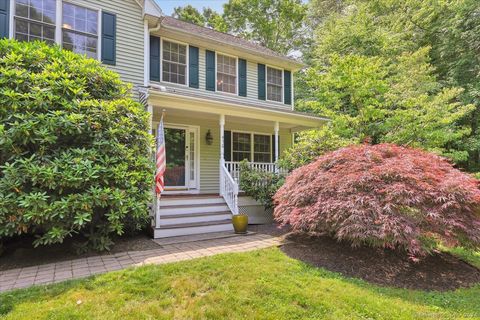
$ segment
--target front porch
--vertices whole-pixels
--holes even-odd
[[[248,197],[239,197],[240,162],[244,159],[248,160],[251,166],[257,169],[272,172],[280,172],[276,164],[281,153],[292,145],[293,133],[306,129],[318,127],[324,122],[317,118],[285,110],[267,110],[263,108],[253,109],[240,106],[234,107],[213,101],[200,101],[196,99],[154,91],[149,97],[148,106],[152,116],[152,131],[154,136],[163,111],[164,113],[167,165],[165,176],[166,188],[159,205],[155,211],[155,230],[163,230],[156,233],[155,237],[160,237],[227,230],[231,230],[230,216],[240,213],[239,207],[250,215],[266,215],[262,206]],[[188,194],[192,197],[177,197],[172,205],[171,197]],[[212,195],[212,197],[193,197],[196,195]],[[216,204],[217,208],[211,207],[212,203]]]

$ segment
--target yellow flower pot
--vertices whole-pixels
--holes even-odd
[[[247,233],[248,221],[248,216],[244,214],[240,214],[238,215],[233,215],[232,217],[232,221],[235,233],[238,234],[245,234]]]

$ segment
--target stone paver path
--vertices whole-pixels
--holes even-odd
[[[78,259],[29,267],[0,271],[0,292],[37,285],[54,283],[93,275],[135,266],[139,266],[147,264],[160,264],[181,261],[224,253],[249,251],[278,245],[282,244],[282,238],[264,234],[249,234],[251,235],[220,238],[199,241],[193,237],[191,242],[174,243],[163,245],[158,249],[143,251],[133,251]]]

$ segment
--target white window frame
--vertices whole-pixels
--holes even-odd
[[[234,143],[233,142],[233,134],[236,133],[249,134],[250,136],[250,156],[248,160],[249,162],[256,163],[272,163],[274,158],[273,151],[273,146],[274,140],[271,133],[262,132],[248,131],[235,130],[231,130],[231,149],[230,147],[231,161],[234,162],[238,162],[233,159],[233,151],[234,153],[233,147]],[[268,136],[270,139],[270,162],[254,162],[254,156],[255,152],[254,137],[256,135]]]
[[[164,37],[161,37],[160,40],[161,40],[160,47],[160,82],[170,83],[176,85],[186,87],[190,86],[189,85],[189,44],[184,42]],[[186,65],[185,78],[185,84],[178,83],[174,82],[166,81],[163,80],[163,47],[164,41],[166,41],[186,46],[186,62],[185,67]]]
[[[87,6],[82,3],[76,1],[68,0],[57,0],[57,18],[58,16],[58,10],[60,7],[60,20],[61,22],[58,29],[60,30],[59,38],[57,43],[63,48],[63,31],[68,29],[63,29],[63,4],[66,3],[85,8],[89,10],[96,11],[97,13],[97,51],[96,60],[100,60],[101,54],[101,34],[102,22],[101,15],[102,11],[100,7],[92,6],[89,5]],[[75,34],[77,31],[72,30]],[[87,35],[89,33],[84,33]]]
[[[10,0],[10,4],[9,2],[10,7],[9,28],[9,35],[11,39],[15,39],[15,31],[16,25],[15,27],[16,7],[16,0]],[[52,27],[54,27],[55,31],[54,37],[53,41],[58,44],[57,41],[57,31],[59,23],[58,20],[58,1],[60,0],[56,0],[55,24],[51,24],[40,21],[32,20],[28,18],[20,17],[19,15],[18,19],[26,21],[29,23],[36,23],[42,25],[46,25]]]
[[[217,92],[223,94],[234,96],[239,96],[239,79],[238,56],[231,55],[226,53],[222,52],[215,51],[215,92]],[[218,65],[218,55],[226,56],[228,57],[235,58],[236,68],[236,77],[235,84],[236,92],[234,93],[227,92],[223,91],[219,91],[217,87],[217,83]]]
[[[55,43],[61,47],[62,47],[63,43],[63,33],[62,35],[63,27],[63,3],[68,3],[86,8],[92,10],[98,11],[98,19],[97,42],[97,60],[100,60],[102,47],[101,44],[101,37],[102,15],[102,7],[89,4],[87,5],[78,1],[72,0],[56,0],[56,11],[55,34]],[[16,6],[15,0],[9,0],[10,2],[9,32],[9,38],[14,40],[15,36],[15,16]]]
[[[265,97],[266,101],[277,103],[284,103],[285,78],[284,69],[279,67],[277,67],[270,65],[267,64],[265,70]],[[273,69],[280,70],[282,74],[282,82],[281,97],[281,101],[272,100],[268,99],[268,68]]]

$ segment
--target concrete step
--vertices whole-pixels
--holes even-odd
[[[196,234],[210,233],[212,232],[233,231],[233,226],[230,219],[226,220],[214,221],[207,222],[189,223],[176,224],[154,229],[154,238],[163,238]]]
[[[218,212],[208,212],[200,213],[184,214],[162,215],[160,217],[159,224],[160,222],[160,227],[179,224],[193,223],[206,222],[218,221],[231,219],[231,211],[220,211]]]

